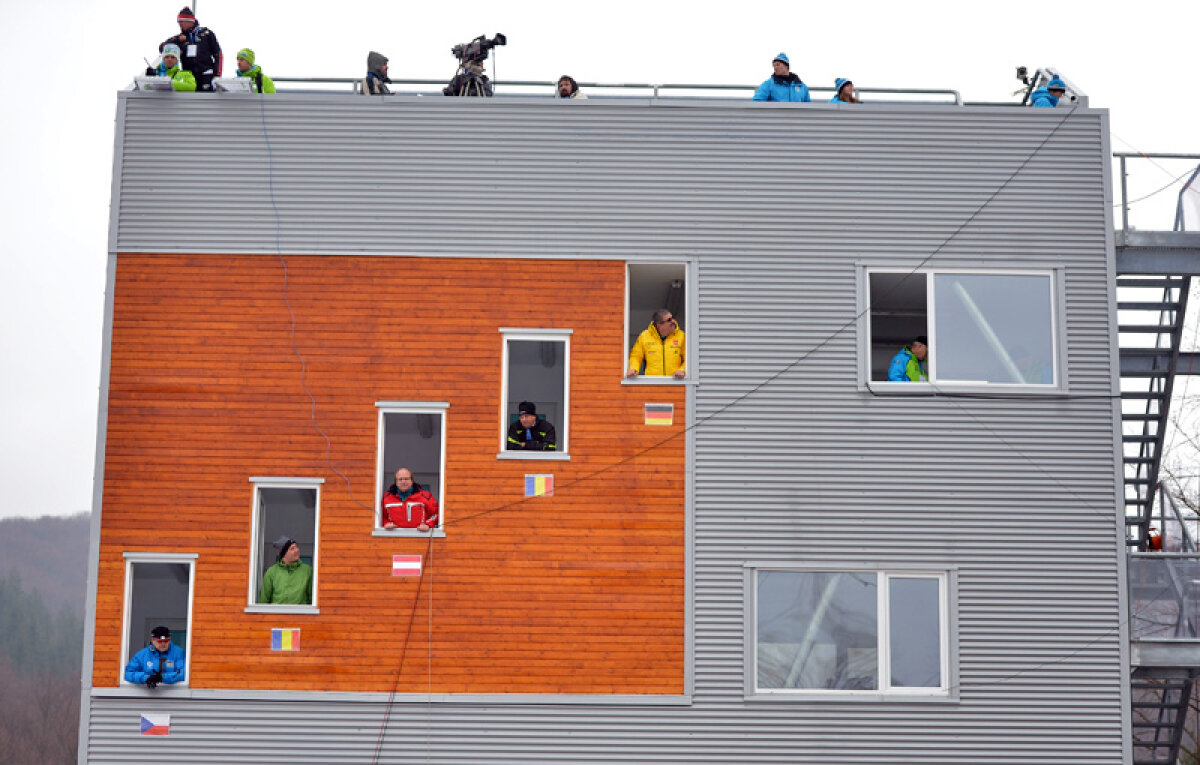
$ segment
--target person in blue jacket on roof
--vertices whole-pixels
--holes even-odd
[[[911,381],[928,381],[927,359],[929,350],[926,336],[922,335],[915,338],[912,342],[893,357],[888,371],[888,381],[906,382]]]
[[[835,95],[830,99],[830,103],[859,103],[860,101],[852,81],[846,78],[836,78],[835,83]]]
[[[157,626],[151,632],[150,643],[131,658],[124,672],[124,677],[127,682],[138,684],[153,689],[159,684],[172,684],[182,682],[186,676],[184,651],[172,642],[170,630],[165,626]]]
[[[1057,106],[1059,100],[1065,94],[1066,86],[1064,81],[1058,77],[1054,77],[1045,86],[1035,89],[1031,95],[1030,103],[1032,107],[1052,108]]]
[[[753,97],[754,101],[810,102],[809,90],[799,77],[790,71],[790,63],[786,54],[781,52],[772,61],[774,74],[758,87]]]

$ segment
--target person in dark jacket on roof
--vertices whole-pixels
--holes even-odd
[[[369,95],[381,95],[392,94],[387,84],[391,82],[388,76],[388,58],[382,54],[371,50],[368,55],[367,64],[368,71],[362,83],[362,93]]]
[[[524,401],[518,407],[518,419],[509,426],[507,433],[507,450],[554,451],[558,448],[555,427],[537,415],[535,403]]]
[[[1057,77],[1053,77],[1045,86],[1035,89],[1031,95],[1030,100],[1031,107],[1050,108],[1056,107],[1060,99],[1064,96],[1066,88],[1065,82]]]
[[[182,52],[180,66],[194,75],[197,91],[212,91],[211,79],[222,76],[223,54],[215,34],[207,28],[198,26],[197,20],[190,7],[184,6],[176,17],[181,33],[168,38],[158,46],[161,53],[167,44],[177,44]]]
[[[772,61],[774,74],[760,85],[753,96],[754,101],[810,102],[810,95],[807,87],[798,76],[790,72],[790,63],[786,54],[781,52]]]
[[[830,103],[858,103],[860,102],[852,81],[846,78],[837,78],[835,81],[835,95],[830,99]]]
[[[272,80],[262,72],[261,66],[255,65],[255,54],[253,50],[244,48],[237,52],[237,76],[250,79],[253,83],[254,92],[272,94],[276,93],[276,89]]]
[[[395,472],[395,483],[389,487],[381,502],[381,525],[383,529],[415,528],[421,531],[428,531],[438,525],[439,511],[438,504],[432,493],[415,482],[411,469],[401,468]]]

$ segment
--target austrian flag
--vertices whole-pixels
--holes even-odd
[[[393,555],[392,570],[392,576],[420,576],[422,568],[422,555]]]

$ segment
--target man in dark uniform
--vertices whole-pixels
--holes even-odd
[[[509,426],[507,434],[507,450],[556,451],[556,432],[554,426],[537,416],[535,404],[527,401],[520,402],[518,420]]]
[[[190,7],[185,6],[178,14],[177,19],[180,29],[180,33],[165,40],[159,47],[160,53],[166,44],[178,44],[182,52],[180,63],[182,69],[192,72],[195,79],[198,91],[212,91],[211,79],[221,76],[223,64],[223,55],[218,41],[214,33],[206,27],[200,27]]]

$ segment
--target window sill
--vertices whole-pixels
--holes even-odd
[[[958,703],[959,699],[945,690],[931,689],[927,691],[826,691],[811,689],[807,690],[760,690],[746,693],[744,697],[746,701],[783,702],[808,701],[833,702],[862,702],[949,703]]]
[[[696,380],[690,377],[679,379],[669,376],[654,376],[641,375],[631,378],[623,378],[620,384],[635,386],[641,385],[646,386],[665,386],[692,385],[696,384]]]
[[[319,607],[310,605],[282,605],[260,604],[247,605],[244,609],[245,613],[297,614],[320,614]]]
[[[922,396],[930,396],[945,395],[949,396],[1006,397],[1031,397],[1035,396],[1056,397],[1069,396],[1069,391],[1063,388],[1050,385],[1026,385],[987,383],[966,383],[962,382],[944,383],[877,381],[870,381],[859,385],[860,391],[881,397]]]
[[[520,450],[514,450],[512,451],[504,451],[497,454],[497,459],[514,460],[553,461],[570,461],[569,454],[557,452],[528,452]]]
[[[425,538],[429,536],[438,537],[446,537],[444,529],[440,526],[424,532],[417,529],[411,528],[386,529],[378,527],[372,531],[372,537]]]

